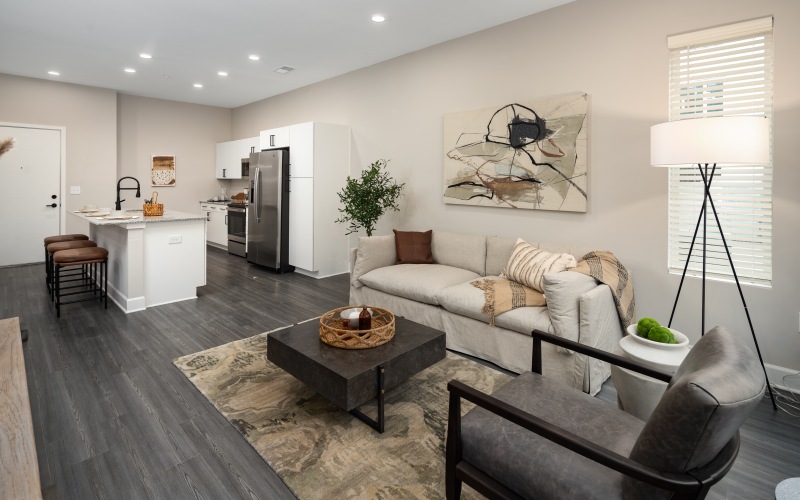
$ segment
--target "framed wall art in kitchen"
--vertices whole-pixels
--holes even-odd
[[[174,155],[153,155],[151,162],[151,185],[155,187],[168,187],[175,186],[176,182],[176,161]]]

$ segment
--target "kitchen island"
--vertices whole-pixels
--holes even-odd
[[[132,218],[118,219],[98,217],[78,212],[70,212],[75,216],[88,222],[90,229],[89,238],[109,251],[108,274],[108,297],[127,313],[143,310],[149,307],[196,298],[196,287],[206,285],[206,271],[205,216],[165,210],[163,216],[144,216],[140,210],[126,212]]]

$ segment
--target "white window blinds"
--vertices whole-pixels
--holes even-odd
[[[773,58],[772,21],[772,17],[669,37],[669,120],[734,115],[754,115],[772,118]],[[770,286],[772,278],[772,166],[735,167],[718,165],[710,189],[738,277],[742,283]],[[703,183],[698,167],[669,168],[669,269],[671,273],[682,274],[703,200]],[[713,279],[734,280],[721,238],[709,205],[707,243],[707,277]],[[703,230],[701,225],[687,271],[687,275],[700,276],[702,271]]]

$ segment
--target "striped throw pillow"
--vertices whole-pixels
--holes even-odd
[[[543,274],[548,273],[555,273],[576,267],[577,263],[575,257],[566,253],[560,253],[556,254],[544,251],[537,248],[520,238],[515,245],[506,267],[502,272],[501,276],[523,284],[538,291],[543,292]]]

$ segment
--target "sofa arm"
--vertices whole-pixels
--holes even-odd
[[[583,294],[580,299],[579,343],[609,352],[616,352],[618,348],[618,342],[624,335],[615,303],[610,288],[606,285],[602,284]]]
[[[355,247],[350,249],[349,262],[349,270],[351,278],[351,287],[359,288],[364,285],[357,279],[353,279],[354,273],[358,252],[358,249],[359,248]]]

